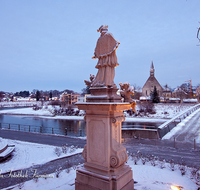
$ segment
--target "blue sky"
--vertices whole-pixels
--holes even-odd
[[[200,4],[200,0],[159,0],[112,0],[108,1],[84,0],[36,0],[32,1],[20,0],[0,0],[0,80],[1,81],[0,90],[11,92],[26,90],[32,91],[33,89],[46,90],[58,90],[71,89],[77,92],[81,92],[81,89],[85,87],[84,83],[84,79],[89,79],[89,75],[98,73],[95,67],[97,60],[91,59],[93,55],[97,39],[100,35],[96,30],[103,24],[108,25],[108,29],[120,43],[117,53],[118,61],[120,65],[116,68],[115,83],[124,82],[128,82],[142,87],[149,76],[150,64],[153,59],[155,70],[155,76],[161,85],[168,84],[170,87],[175,88],[191,78],[194,85],[200,84],[199,70],[200,68],[200,49],[196,35],[200,20],[199,8]]]

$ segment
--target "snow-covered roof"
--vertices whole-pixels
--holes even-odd
[[[141,96],[140,99],[141,100],[150,100],[150,97]]]
[[[178,87],[179,88],[175,88],[173,92],[176,92],[174,93],[179,92],[184,92],[182,93],[187,94],[184,90]]]
[[[196,99],[183,99],[183,102],[187,103],[185,102],[190,103],[197,103],[199,101]]]
[[[179,98],[169,98],[169,100],[175,100],[173,101],[180,100],[180,98]]]

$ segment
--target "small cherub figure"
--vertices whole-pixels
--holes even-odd
[[[131,95],[134,95],[134,90],[133,86],[129,86],[131,85],[127,82],[123,83],[124,84],[120,83],[119,84],[121,89],[120,92],[121,97],[124,98],[124,102],[130,102],[131,104],[132,109],[135,113],[136,112],[135,109],[136,104],[135,102],[131,97]]]
[[[87,86],[91,87],[91,85],[93,82],[95,78],[95,75],[90,74],[90,80],[91,81],[85,80],[84,81]]]

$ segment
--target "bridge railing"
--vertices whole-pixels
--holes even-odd
[[[159,138],[161,138],[169,132],[178,124],[184,119],[188,116],[195,111],[200,108],[200,104],[198,104],[194,106],[185,111],[182,112],[173,118],[164,123],[158,127],[158,130]]]
[[[84,131],[81,129],[74,129],[68,128],[66,127],[61,129],[52,127],[47,127],[31,125],[18,124],[10,123],[0,123],[0,129],[6,129],[19,131],[35,133],[52,134],[56,135],[73,136],[82,137],[86,135]]]

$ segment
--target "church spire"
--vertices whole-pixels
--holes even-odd
[[[150,76],[154,76],[155,71],[153,63],[153,60],[151,63],[150,72]]]

